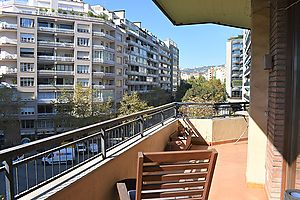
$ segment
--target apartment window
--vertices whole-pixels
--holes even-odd
[[[123,81],[121,80],[117,80],[116,83],[117,88],[118,87],[122,87]]]
[[[77,83],[84,87],[88,87],[89,85],[89,79],[77,79]]]
[[[33,58],[34,56],[34,49],[32,48],[20,48],[20,56],[23,57],[28,57]]]
[[[103,51],[94,51],[94,58],[97,59],[103,59]]]
[[[34,20],[32,19],[25,18],[21,18],[20,22],[20,26],[22,27],[29,28],[33,28],[34,26]]]
[[[60,65],[56,65],[56,70],[59,71],[73,71],[73,65],[66,65],[58,64]]]
[[[122,64],[122,57],[117,56],[116,59],[117,64]]]
[[[83,74],[84,73],[89,73],[89,65],[78,65],[77,68],[77,73]]]
[[[78,45],[81,46],[89,46],[89,38],[78,38]]]
[[[23,72],[34,72],[34,64],[32,63],[20,63],[20,71]]]
[[[80,60],[89,60],[89,52],[83,51],[78,51],[77,54],[77,59]]]
[[[34,43],[35,42],[34,37],[34,36],[35,35],[26,33],[22,33],[20,34],[21,42],[26,43]]]
[[[21,128],[24,129],[33,129],[35,127],[34,122],[34,120],[21,120]]]
[[[23,107],[25,108],[21,108],[20,111],[21,115],[34,115],[35,113],[35,109],[32,107]]]
[[[122,34],[118,33],[116,35],[116,39],[121,42],[123,41],[123,37]]]
[[[20,85],[24,87],[30,87],[34,86],[34,78],[30,78],[22,77],[20,79]]]
[[[121,69],[116,69],[117,76],[118,75],[122,75],[123,74],[123,70]]]
[[[51,120],[38,120],[37,123],[37,128],[43,129],[44,128],[53,128],[54,126],[54,122]]]
[[[39,92],[38,97],[39,100],[52,100],[56,99],[55,93],[53,92]]]
[[[123,51],[123,50],[122,46],[118,45],[117,47],[117,51],[118,53],[122,53]]]
[[[38,105],[38,113],[46,114],[47,113],[54,113],[54,110],[52,105]]]
[[[26,93],[22,92],[20,94],[21,101],[30,101],[34,100],[34,93],[32,92],[24,92]]]
[[[57,26],[61,29],[73,29],[73,26],[69,24],[60,24]]]

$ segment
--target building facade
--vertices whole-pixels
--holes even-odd
[[[179,49],[174,41],[170,39],[169,39],[165,41],[166,44],[170,50],[171,66],[171,74],[172,78],[171,81],[172,91],[175,92],[176,92],[178,87],[180,86],[181,74],[179,66]]]
[[[250,30],[245,30],[243,34],[243,78],[242,95],[243,101],[249,102],[250,100],[250,80],[251,62],[251,34]]]
[[[244,36],[240,35],[236,37],[229,38],[226,44],[226,90],[229,100],[241,100],[242,98],[242,91],[243,69],[243,37]]]
[[[77,83],[86,88],[94,88],[93,101],[104,102],[111,98],[115,106],[121,100],[124,93],[128,91],[146,92],[156,87],[168,90],[172,90],[171,63],[170,50],[166,44],[135,23],[119,17],[118,12],[111,12],[101,6],[92,6],[81,1],[51,0],[46,1],[42,0],[32,1],[9,1],[1,2],[0,9],[0,49],[0,71],[1,81],[16,85],[17,89],[20,93],[21,99],[25,103],[20,112],[20,133],[24,138],[34,139],[65,131],[64,128],[56,129],[54,123],[55,109],[52,103],[65,91],[73,92]]]

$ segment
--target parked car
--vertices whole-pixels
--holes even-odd
[[[76,151],[80,153],[85,153],[87,150],[86,145],[83,143],[80,143],[76,144]]]
[[[89,151],[92,153],[98,153],[99,152],[98,145],[97,143],[91,143],[89,146]]]
[[[46,164],[58,164],[59,162],[62,163],[70,163],[75,160],[75,153],[74,148],[65,148],[58,151],[53,152],[42,158],[42,162]]]

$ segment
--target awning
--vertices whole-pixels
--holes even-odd
[[[169,19],[174,25],[180,25],[197,24],[210,23],[219,24],[237,27],[246,28],[250,28],[251,18],[250,16],[251,12],[251,0],[153,0],[154,2],[160,9]]]

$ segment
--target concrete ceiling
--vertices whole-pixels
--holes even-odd
[[[237,27],[246,28],[250,28],[251,20],[251,0],[153,0],[154,2],[169,19],[174,25],[180,25],[197,24],[210,23],[219,24]]]

